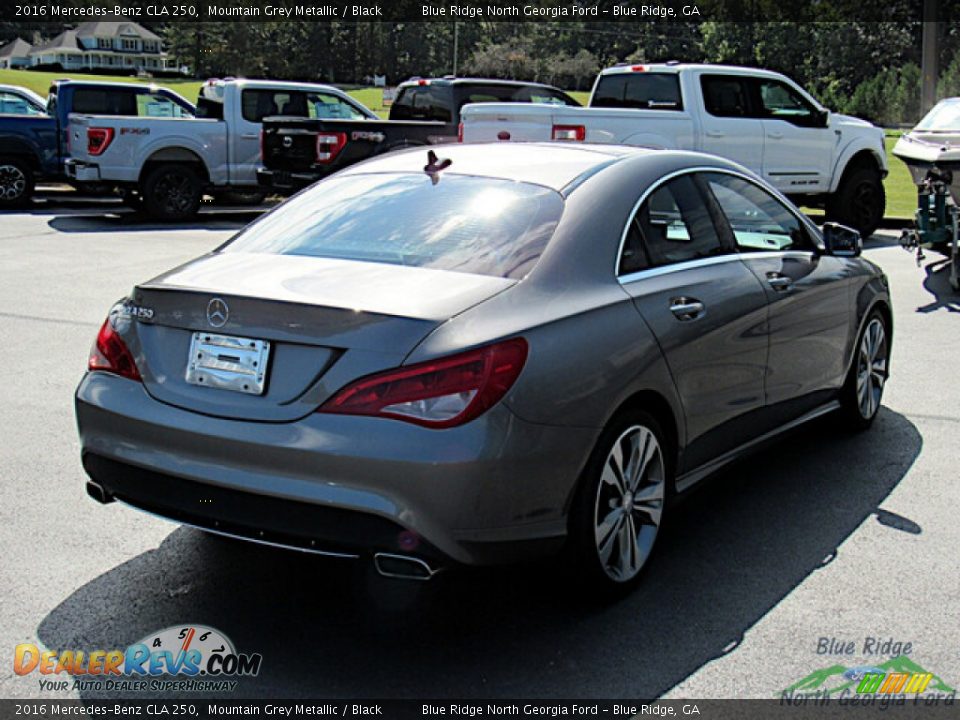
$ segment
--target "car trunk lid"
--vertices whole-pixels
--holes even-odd
[[[196,412],[227,418],[282,422],[304,417],[346,383],[368,374],[400,365],[409,352],[440,323],[514,284],[502,278],[386,264],[311,257],[232,252],[205,256],[135,288],[127,311],[137,319],[127,340],[136,357],[147,391],[158,400]],[[210,351],[219,354],[231,378],[241,366],[255,375],[262,372],[263,391],[210,387],[210,372],[206,372],[206,386],[194,368],[198,349],[207,354],[202,363],[210,362]],[[249,343],[266,344],[266,370],[251,365],[260,357]]]

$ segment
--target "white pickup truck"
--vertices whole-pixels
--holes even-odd
[[[65,170],[70,178],[83,182],[101,182],[119,187],[151,216],[166,220],[185,219],[197,213],[204,193],[261,193],[255,172],[260,160],[260,130],[264,116],[358,119],[377,119],[376,115],[341,91],[326,85],[260,80],[210,80],[201,87],[195,118],[186,113],[148,112],[136,117],[71,114],[68,132],[71,155]]]
[[[878,227],[886,208],[882,180],[887,172],[883,131],[863,120],[830,112],[792,80],[778,73],[752,68],[670,62],[664,64],[624,65],[606,69],[596,78],[588,108],[524,104],[478,104],[465,106],[461,113],[463,142],[476,142],[501,140],[594,142],[701,151],[729,158],[760,174],[798,204],[825,208],[827,217],[858,229],[865,238]]]

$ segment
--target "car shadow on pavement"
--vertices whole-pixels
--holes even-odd
[[[258,218],[263,213],[253,210],[239,210],[218,208],[210,211],[204,211],[194,219],[178,222],[159,222],[139,213],[124,209],[76,214],[57,214],[48,221],[49,228],[64,233],[80,233],[87,234],[101,232],[107,233],[120,232],[126,233],[167,231],[172,230],[207,231],[239,230]]]
[[[427,584],[378,578],[366,563],[324,559],[221,539],[182,526],[170,533],[156,549],[141,554],[87,583],[61,602],[38,626],[39,639],[49,648],[120,649],[156,630],[188,623],[210,625],[229,636],[239,652],[261,652],[264,662],[259,677],[242,679],[233,697],[450,698],[539,697],[651,698],[663,694],[705,664],[736,647],[746,632],[807,578],[844,551],[839,546],[864,522],[881,522],[887,532],[923,533],[914,522],[879,507],[908,471],[922,449],[922,436],[907,418],[884,407],[871,432],[850,435],[829,418],[814,423],[716,477],[669,515],[642,584],[631,594],[607,604],[587,600],[556,563],[498,569],[450,572]],[[115,504],[103,510],[105,523],[111,513],[134,511]],[[83,692],[84,698],[117,697],[117,693]]]
[[[950,284],[949,278],[951,269],[951,261],[947,259],[939,259],[929,263],[924,267],[925,275],[923,286],[926,291],[934,297],[934,301],[928,304],[917,308],[917,312],[927,314],[941,309],[951,312],[960,312],[960,292],[954,291]]]

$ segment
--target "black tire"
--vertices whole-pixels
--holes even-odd
[[[8,209],[22,207],[29,201],[33,194],[35,186],[34,175],[30,167],[23,159],[10,157],[0,158],[0,209]]]
[[[140,194],[143,199],[144,208],[149,215],[160,220],[173,221],[188,219],[196,215],[202,200],[202,183],[196,172],[189,165],[171,164],[162,164],[149,171],[142,184]]]
[[[828,197],[826,205],[826,218],[858,230],[864,239],[869,238],[878,228],[884,216],[886,204],[885,191],[880,173],[876,168],[862,167],[846,171],[836,192]]]
[[[600,436],[581,477],[571,510],[567,553],[578,578],[586,581],[585,592],[600,599],[615,598],[631,590],[642,577],[662,526],[664,508],[673,490],[673,451],[658,420],[642,410],[628,410],[617,415]],[[608,464],[617,445],[622,449],[630,447],[629,434],[636,428],[646,429],[657,442],[657,458],[651,457],[648,466],[640,472],[633,490],[650,497],[643,510],[627,500],[614,483],[604,479],[619,477]],[[624,563],[624,537],[634,537],[633,550],[640,566],[619,577],[615,565]],[[610,519],[618,512],[627,517],[627,505],[631,505],[632,520],[624,522]],[[658,481],[661,487],[659,497],[655,499],[653,489]],[[636,535],[624,534],[623,524],[627,524],[626,534],[634,530]],[[603,547],[607,548],[607,560],[603,558]],[[617,546],[607,547],[605,541]],[[610,531],[605,535],[604,526]],[[634,491],[628,491],[632,499]]]
[[[858,336],[850,369],[841,392],[841,406],[840,415],[846,427],[858,431],[866,430],[873,424],[881,406],[883,390],[889,373],[890,353],[890,332],[886,318],[879,310],[872,310]],[[873,332],[878,322],[881,332],[881,345],[872,360],[869,356],[871,342],[865,342],[868,335]],[[862,389],[870,394],[870,400],[866,400],[867,396],[861,393]],[[876,359],[882,360],[882,367],[878,367]],[[865,388],[860,382],[868,383]],[[867,373],[867,365],[871,369]]]

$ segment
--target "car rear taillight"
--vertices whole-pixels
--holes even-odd
[[[89,127],[87,130],[87,151],[89,155],[96,156],[101,155],[111,143],[114,136],[114,128]]]
[[[91,349],[88,364],[88,370],[109,372],[132,380],[141,381],[141,377],[132,355],[120,336],[113,327],[109,316],[103,324]]]
[[[344,147],[347,139],[346,133],[340,132],[335,133],[319,133],[316,139],[316,161],[320,163],[329,163],[333,161]]]
[[[320,407],[318,412],[386,417],[405,421],[432,428],[449,428],[464,424],[477,417],[497,403],[511,387],[523,368],[529,348],[524,338],[516,338],[452,356],[396,369],[363,378],[345,387]]]
[[[556,141],[584,141],[586,133],[584,125],[553,125],[552,130],[552,139]]]
[[[458,142],[463,144],[464,138],[464,123],[461,121],[458,125]]]

